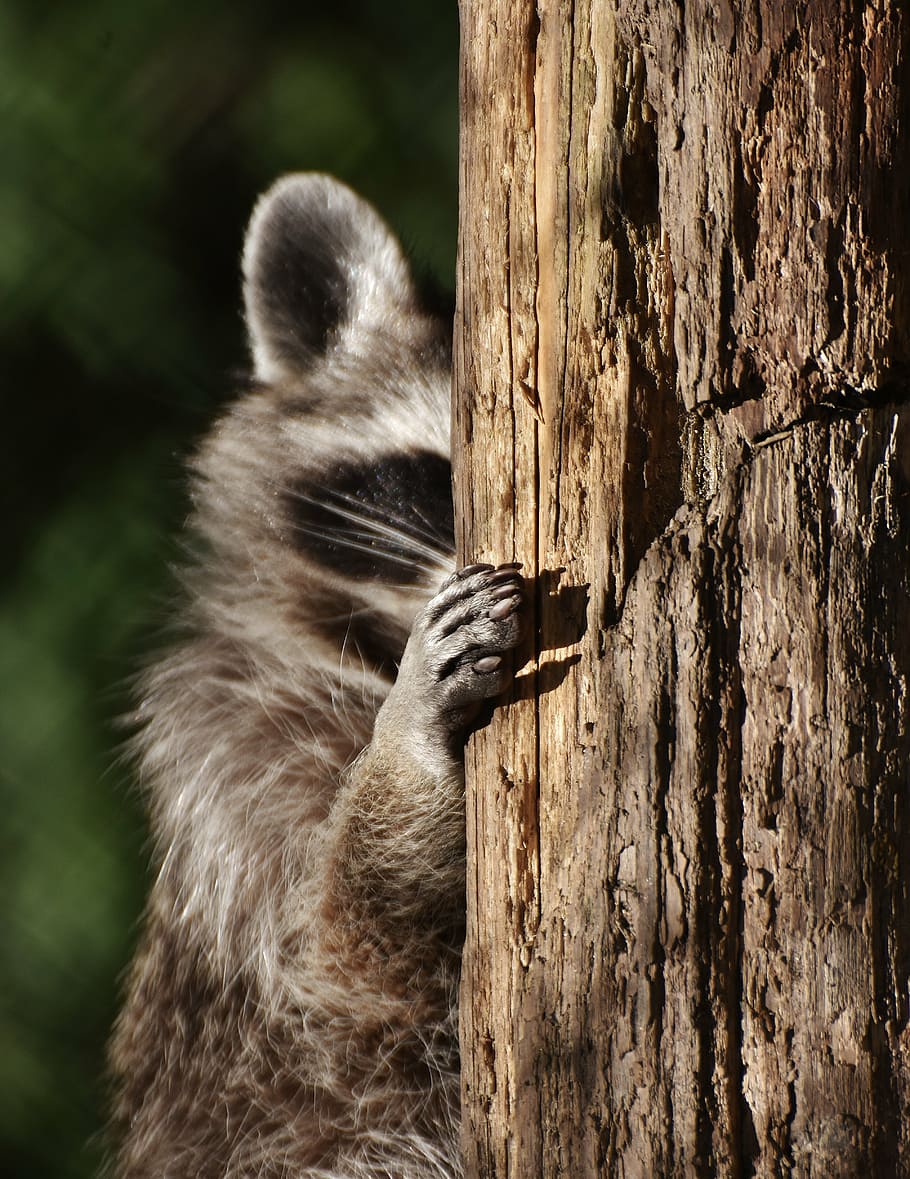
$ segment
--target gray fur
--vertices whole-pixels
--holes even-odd
[[[435,521],[400,499],[410,480],[431,480],[449,454],[449,384],[444,330],[419,310],[399,247],[373,209],[328,177],[303,175],[281,180],[257,205],[244,254],[246,314],[258,384],[218,422],[193,461],[193,533],[201,555],[188,572],[179,640],[143,678],[135,720],[159,868],[112,1048],[118,1174],[123,1179],[245,1176],[356,1179],[458,1176],[459,1093],[455,1002],[463,921],[464,848],[461,739],[481,700],[498,694],[509,680],[507,653],[521,637],[523,590],[516,567],[473,566],[442,579],[453,565],[450,520]],[[378,553],[383,580],[355,576]]]

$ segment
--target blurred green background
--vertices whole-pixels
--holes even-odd
[[[141,807],[116,720],[129,706],[128,679],[154,644],[166,613],[175,538],[186,509],[182,460],[246,366],[237,266],[243,230],[256,195],[283,171],[312,168],[335,172],[376,203],[403,237],[419,268],[450,288],[454,270],[457,188],[457,17],[455,5],[406,0],[315,5],[221,0],[77,0],[0,0],[0,451],[4,541],[0,580],[0,944],[0,1170],[10,1177],[95,1175],[102,1156],[104,1048],[146,887],[148,851]]]

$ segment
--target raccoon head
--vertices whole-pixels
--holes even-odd
[[[403,252],[393,234],[371,206],[338,181],[317,173],[283,177],[260,199],[252,217],[243,254],[244,302],[255,379],[254,388],[221,422],[196,464],[201,474],[198,518],[215,547],[229,547],[234,558],[253,563],[254,580],[288,608],[295,596],[305,598],[311,626],[335,633],[339,643],[384,666],[399,657],[416,611],[453,562],[453,528],[449,452],[450,418],[450,330],[422,311]]]

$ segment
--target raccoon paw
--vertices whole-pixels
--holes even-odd
[[[483,700],[497,696],[508,686],[512,673],[507,653],[519,644],[526,628],[526,592],[518,563],[495,566],[484,564],[469,565],[450,576],[418,617],[409,644],[409,655],[412,648],[423,679],[441,717],[447,718],[453,729],[465,724]]]

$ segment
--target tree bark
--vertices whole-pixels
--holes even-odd
[[[910,472],[908,220],[910,213],[910,21],[899,0],[712,1],[702,0],[462,0],[462,183],[453,442],[461,557],[524,562],[532,587],[534,623],[511,699],[467,747],[468,913],[461,1014],[467,1174],[479,1176],[910,1176]]]

